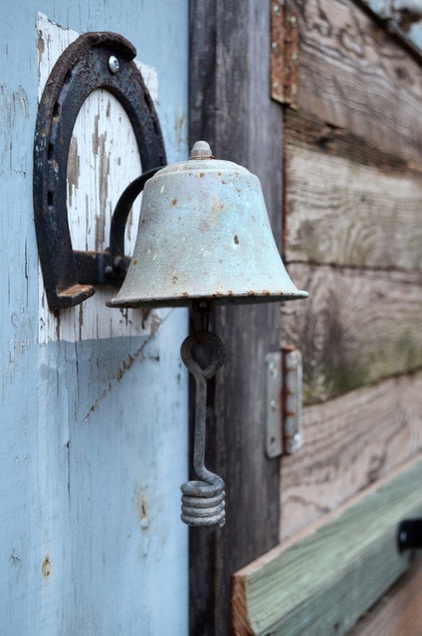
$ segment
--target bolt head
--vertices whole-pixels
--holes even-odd
[[[108,66],[109,70],[112,74],[116,74],[119,70],[120,69],[120,65],[119,61],[117,57],[113,55],[111,55],[108,60]]]

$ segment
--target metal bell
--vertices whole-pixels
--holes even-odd
[[[132,259],[125,279],[118,295],[106,304],[112,307],[164,307],[189,305],[194,301],[211,301],[216,304],[281,301],[308,297],[307,292],[298,290],[288,275],[281,259],[273,237],[259,180],[246,169],[232,162],[214,159],[209,145],[202,140],[194,144],[190,160],[165,167],[147,182],[144,190],[137,238]]]

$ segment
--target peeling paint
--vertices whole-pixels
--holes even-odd
[[[0,86],[0,114],[1,118],[0,123],[3,130],[12,130],[16,125],[20,118],[29,119],[29,99],[23,86],[19,85],[15,91],[10,91],[4,86]]]
[[[46,578],[47,578],[50,576],[51,572],[51,566],[50,561],[48,556],[46,556],[42,564],[42,568],[41,568],[43,576]]]
[[[147,530],[150,525],[150,521],[148,513],[148,503],[147,499],[146,494],[142,489],[138,494],[137,502],[138,506],[138,513],[140,520],[140,526],[142,530]]]
[[[72,206],[72,197],[73,193],[77,190],[79,185],[80,169],[80,160],[78,152],[78,143],[77,138],[73,136],[70,144],[67,169],[67,174],[68,196],[69,205]]]

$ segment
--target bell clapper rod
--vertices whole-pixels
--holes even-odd
[[[191,526],[207,526],[216,525],[223,526],[225,522],[225,499],[224,482],[222,478],[208,470],[205,465],[206,408],[207,390],[207,380],[213,377],[225,362],[225,348],[221,339],[216,335],[208,331],[202,330],[194,333],[186,338],[181,347],[181,356],[184,363],[195,379],[196,386],[195,407],[195,419],[193,465],[198,480],[193,480],[186,482],[181,486],[182,494],[182,509],[181,520]],[[201,344],[209,345],[213,352],[213,358],[209,364],[203,368],[193,359],[192,353],[194,347]]]

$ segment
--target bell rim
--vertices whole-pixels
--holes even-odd
[[[308,298],[309,293],[303,290],[298,290],[291,292],[248,292],[232,294],[205,294],[201,295],[197,294],[191,296],[187,294],[183,295],[160,297],[155,297],[147,299],[125,298],[116,297],[106,301],[106,305],[111,308],[147,308],[184,307],[189,306],[195,301],[207,301],[215,305],[226,305],[253,304],[273,302],[283,302]]]

